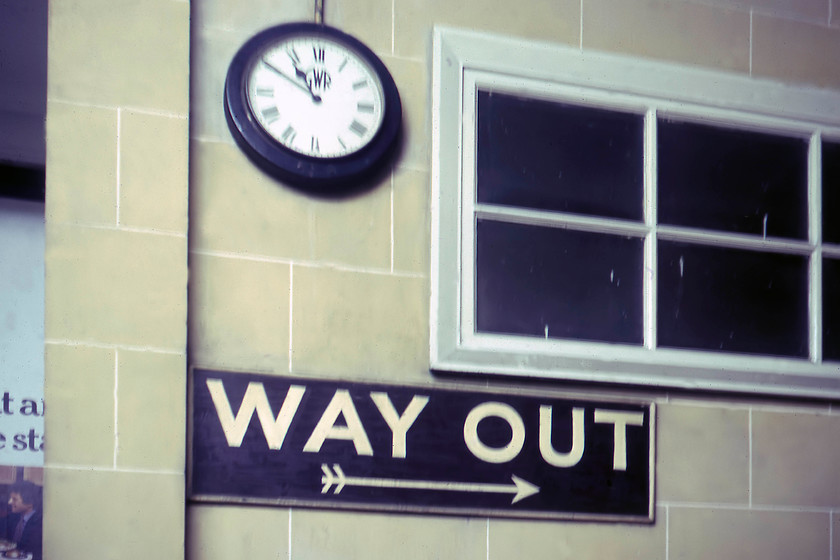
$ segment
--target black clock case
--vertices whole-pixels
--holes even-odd
[[[337,29],[321,24],[299,22],[278,25],[261,31],[243,44],[230,63],[225,81],[224,104],[226,119],[232,135],[239,146],[252,162],[265,172],[280,181],[304,190],[326,195],[339,195],[360,189],[380,173],[393,154],[400,140],[402,113],[401,101],[395,82],[382,61],[365,45],[355,38]],[[336,158],[316,158],[293,152],[273,139],[265,133],[251,114],[246,95],[245,77],[255,58],[265,46],[291,36],[304,34],[323,36],[343,44],[354,51],[370,65],[381,80],[384,98],[384,113],[382,123],[377,133],[367,145],[353,154]]]

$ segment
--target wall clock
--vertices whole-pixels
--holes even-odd
[[[309,190],[338,193],[354,189],[358,184],[381,170],[396,146],[400,132],[402,114],[400,98],[394,80],[380,59],[360,41],[334,28],[314,23],[290,23],[266,29],[248,40],[235,55],[228,69],[225,86],[224,104],[227,121],[232,134],[240,147],[261,169],[280,180]]]

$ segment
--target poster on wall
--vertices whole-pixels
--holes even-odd
[[[554,394],[443,385],[413,386],[235,373],[195,369],[191,372],[188,487],[192,500],[386,511],[547,519],[578,519],[648,523],[653,521],[654,404],[628,400],[587,400]]]
[[[41,505],[42,501],[44,448],[44,209],[43,203],[0,198],[0,499],[4,500],[0,512],[0,553],[5,558],[40,560],[42,540]]]

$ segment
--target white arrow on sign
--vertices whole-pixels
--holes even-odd
[[[321,493],[326,494],[334,484],[334,494],[339,494],[345,486],[359,486],[364,487],[433,490],[461,492],[502,493],[514,494],[512,504],[524,499],[539,492],[540,488],[512,474],[512,484],[476,483],[412,480],[346,476],[339,464],[334,464],[332,472],[326,464],[321,464],[324,475],[321,479],[323,485]]]

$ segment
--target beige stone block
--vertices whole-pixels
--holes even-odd
[[[752,71],[754,76],[761,76],[783,81],[840,89],[840,56],[835,55],[840,52],[840,29],[832,28],[826,26],[755,15],[753,19],[753,40]]]
[[[390,173],[382,182],[369,190],[349,198],[327,199],[313,199],[311,203],[312,209],[313,241],[314,256],[316,260],[359,267],[388,270],[390,266],[391,236],[391,218]]]
[[[793,19],[808,20],[824,23],[828,17],[830,0],[739,0],[735,2],[731,0],[703,0],[703,3],[715,5],[726,8],[736,7],[745,10],[751,9],[758,13]]]
[[[527,0],[519,2],[511,2],[507,0],[466,0],[474,26],[479,29],[495,33],[520,37],[524,39],[576,45],[580,44],[581,2],[577,0]]]
[[[471,11],[465,1],[439,0],[394,0],[394,54],[401,57],[427,60],[432,50],[432,30],[434,25],[442,25],[458,27],[471,27]]]
[[[402,123],[402,139],[396,159],[398,165],[422,169],[430,169],[431,134],[430,113],[431,102],[429,85],[428,66],[425,62],[388,57],[382,59],[388,67],[400,92],[403,116]]]
[[[664,521],[664,512],[658,511],[656,524],[617,524],[519,521],[513,520],[490,520],[488,544],[490,558],[545,560],[563,558],[573,558],[577,560],[635,559],[644,560],[666,559],[666,527]]]
[[[119,350],[117,364],[117,445],[116,468],[168,470],[182,473],[185,467],[186,431],[184,411],[187,381],[185,355]]]
[[[49,402],[49,413],[44,416],[45,432],[48,442],[45,448],[45,464],[50,465],[78,465],[113,466],[115,440],[114,415],[115,350],[80,346],[74,346],[50,343],[45,346],[45,402]]]
[[[431,52],[433,25],[460,27],[541,41],[556,42],[575,45],[579,44],[580,17],[580,0],[527,0],[513,3],[505,0],[469,0],[454,2],[446,0],[395,0],[394,37],[395,44],[394,53],[400,56],[426,59]]]
[[[238,0],[217,0],[212,2],[196,2],[192,4],[192,23],[197,28],[222,28],[232,30],[249,35],[253,34],[269,26],[287,22],[302,21],[313,21],[313,4],[309,2],[301,2],[297,0],[251,0],[247,2],[242,2]],[[326,2],[327,7],[331,3]]]
[[[140,345],[183,351],[186,343],[186,240],[181,237],[60,225],[48,225],[46,237],[45,324],[46,337],[113,344]]]
[[[748,13],[697,4],[662,0],[627,0],[620,2],[609,0],[586,0],[583,9],[583,47],[614,52],[623,54],[744,72],[749,72],[750,22]]]
[[[188,172],[188,122],[186,118],[174,117],[121,110],[119,147],[120,151],[119,222],[122,226],[152,229],[187,234]]]
[[[230,29],[213,28],[203,29],[196,24],[192,37],[190,79],[191,95],[190,104],[190,121],[191,137],[196,138],[233,143],[233,139],[228,129],[223,108],[225,78],[229,64],[239,48],[247,40],[248,36]],[[215,2],[193,3],[195,13],[203,12],[205,7],[216,6]],[[237,5],[244,8],[252,4],[238,1]]]
[[[294,267],[292,327],[292,372],[297,373],[326,374],[344,378],[379,379],[394,381],[429,382],[428,363],[428,331],[427,322],[428,282],[424,279],[306,267]]]
[[[183,558],[184,551],[184,477],[179,474],[166,474],[49,468],[46,473],[44,510],[45,518],[44,558],[68,560],[147,560],[151,555],[157,558]]]
[[[753,411],[753,504],[800,506],[840,507],[840,416],[796,413]]]
[[[255,167],[235,145],[201,141],[192,143],[192,167],[190,203],[191,220],[190,241],[192,249],[211,250],[294,259],[306,259],[311,257],[311,201],[306,196],[272,179]]]
[[[749,412],[745,410],[730,410],[714,407],[666,405],[658,407],[657,482],[657,498],[666,501],[682,501],[731,503],[749,503]]]
[[[671,508],[669,518],[669,557],[687,560],[706,560],[710,558],[732,559],[759,558],[766,560],[788,560],[794,558],[829,558],[829,514],[825,513],[734,510],[721,510],[698,508]]]
[[[325,2],[325,20],[329,25],[334,26],[362,41],[365,45],[375,52],[381,54],[390,54],[392,50],[392,33],[393,17],[392,0],[347,0],[340,2]]]
[[[117,214],[117,110],[58,102],[49,102],[46,126],[47,157],[46,170],[47,175],[46,216],[48,221],[97,225],[116,225]]]
[[[830,5],[835,0],[750,0],[750,5],[757,11],[774,15],[782,16],[790,19],[809,20],[823,24],[828,21],[829,15],[832,11]]]
[[[190,296],[191,312],[190,343],[192,363],[200,366],[270,372],[288,372],[290,279],[289,265],[234,258],[225,258],[194,254],[191,258],[191,281]]]
[[[430,177],[427,172],[401,168],[395,171],[393,189],[394,269],[400,272],[408,272],[428,276],[430,264]]]
[[[288,558],[288,540],[289,510],[277,508],[245,507],[210,505],[192,505],[187,508],[187,560],[229,560],[233,558]]]
[[[292,510],[292,530],[291,557],[297,560],[320,560],[328,558],[424,560],[433,558],[439,560],[482,560],[486,558],[485,536],[487,523],[484,519],[462,518],[419,517],[404,515],[333,512],[305,510]]]
[[[50,98],[104,105],[153,108],[185,115],[188,110],[189,45],[189,4],[167,0],[152,0],[144,3],[71,0],[50,4],[48,94]]]

